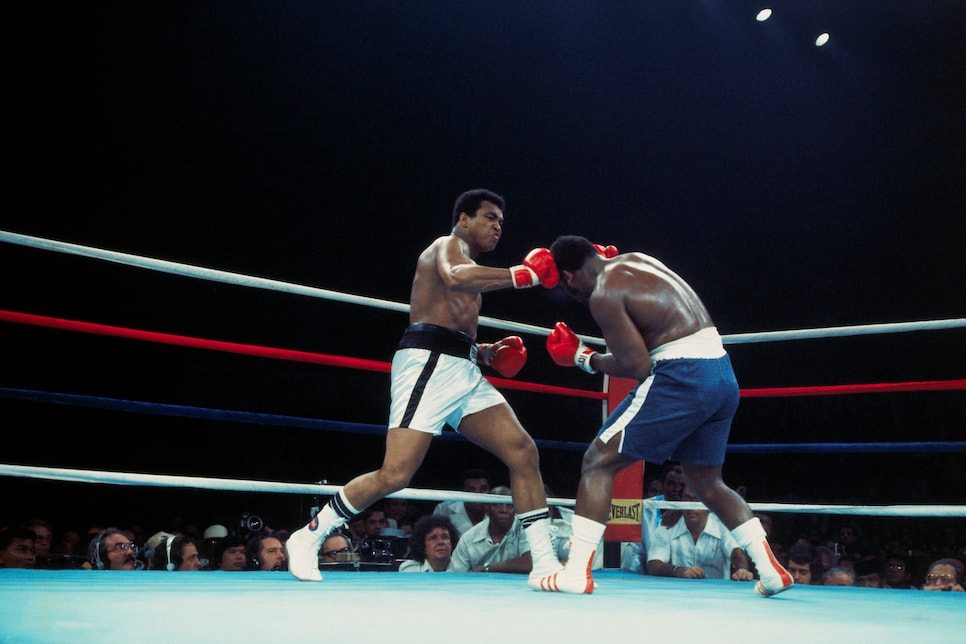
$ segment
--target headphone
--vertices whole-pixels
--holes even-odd
[[[97,535],[89,548],[89,559],[94,568],[98,570],[104,570],[105,566],[101,558],[100,551],[102,541],[106,531],[102,529]]]
[[[172,559],[172,547],[178,536],[171,535],[166,540],[166,570],[171,571],[175,571],[177,568],[177,566]]]
[[[259,570],[261,566],[261,562],[259,558],[261,552],[263,537],[260,535],[255,535],[247,542],[246,547],[248,558],[248,568],[255,570]]]

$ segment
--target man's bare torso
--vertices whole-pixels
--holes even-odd
[[[596,318],[606,307],[599,306],[602,299],[620,298],[623,302],[623,308],[640,333],[648,349],[652,351],[662,345],[715,325],[695,291],[680,277],[658,260],[642,253],[628,253],[609,263],[599,277],[596,290],[590,302],[591,311]]]
[[[452,242],[453,236],[445,236],[439,238],[423,251],[418,260],[411,291],[410,302],[410,323],[425,323],[460,331],[475,339],[482,302],[482,296],[478,291],[466,292],[451,289],[443,280],[439,271],[439,253],[444,252],[444,246]]]

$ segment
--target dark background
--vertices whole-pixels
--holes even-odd
[[[704,298],[722,334],[964,317],[966,176],[966,6],[958,0],[777,1],[772,20],[756,23],[758,3],[740,2],[543,2],[185,2],[102,4],[64,13],[19,9],[4,24],[7,207],[0,218],[4,230],[405,303],[417,254],[449,228],[452,203],[463,189],[489,187],[507,198],[505,238],[482,262],[504,267],[566,232],[656,255],[689,280]],[[0,308],[167,333],[388,361],[406,320],[398,313],[188,279],[3,243]],[[388,405],[388,376],[162,346],[0,323],[4,352],[0,386],[183,405],[381,424]],[[381,462],[383,438],[99,411],[3,399],[3,463],[340,484]],[[731,456],[725,478],[762,502],[964,503],[966,459],[960,454]],[[732,443],[919,441],[963,441],[966,400],[962,391],[743,401],[732,434]],[[963,331],[959,330],[731,346],[742,387],[842,384],[963,378]],[[161,521],[177,512],[210,518],[249,510],[283,526],[301,523],[306,498],[72,485],[0,478],[8,516],[35,514],[63,522]],[[599,404],[510,391],[507,396],[535,438],[586,443],[601,421]],[[581,333],[599,334],[585,310],[553,291],[488,293],[483,315],[548,327],[563,318]],[[454,488],[460,468],[479,464],[504,473],[481,449],[438,440],[412,487]],[[599,390],[602,380],[551,366],[539,336],[529,336],[530,360],[520,379]],[[544,451],[544,475],[560,496],[575,495],[580,452]],[[832,35],[823,49],[812,44],[822,30]],[[481,341],[506,334],[483,327]]]

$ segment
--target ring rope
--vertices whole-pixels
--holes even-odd
[[[0,310],[0,321],[95,334],[261,357],[388,373],[392,366],[387,362],[236,343],[120,327]],[[920,391],[927,390],[966,390],[966,379],[952,380],[794,387],[741,389],[740,393],[743,398],[818,396],[825,395]],[[487,376],[488,381],[501,388],[602,400],[607,398],[608,393],[548,385]]]
[[[3,231],[0,231],[0,241],[41,249],[83,256],[193,278],[309,296],[403,312],[409,312],[408,304],[349,294],[224,271],[161,260]],[[966,317],[953,319],[846,326],[780,331],[731,334],[722,337],[724,344],[735,344],[874,334],[962,328],[966,327]],[[547,335],[550,329],[533,325],[512,322],[481,316],[480,324],[505,330]],[[585,341],[605,345],[604,338],[577,334]]]
[[[369,435],[385,435],[385,424],[370,424],[299,417],[253,412],[248,412],[116,399],[75,394],[57,393],[0,387],[0,398],[85,407],[137,413],[148,413],[156,415],[284,427],[293,427]],[[745,454],[760,453],[771,454],[796,453],[907,453],[966,452],[966,441],[958,442],[943,442],[816,443],[748,444],[727,444],[728,453]],[[537,447],[572,451],[585,451],[589,443],[535,439]],[[467,440],[456,432],[444,432],[439,438],[443,440]]]
[[[386,373],[390,372],[391,364],[387,362],[339,356],[205,339],[186,336],[125,328],[0,310],[0,321],[124,338],[267,358],[274,358],[291,361],[352,368]],[[494,385],[502,388],[603,400],[607,398],[607,394],[602,392],[531,383],[495,377],[487,377]]]
[[[47,392],[0,387],[0,398],[110,410],[164,416],[293,428],[314,429],[355,434],[385,436],[387,429],[386,424],[371,424],[300,417],[254,412],[237,411],[138,401],[72,394]],[[587,447],[587,443],[534,439],[538,447],[583,452]],[[468,440],[455,432],[443,432],[438,438],[442,440]]]
[[[0,240],[24,246],[82,256],[181,276],[234,285],[263,289],[373,307],[398,312],[409,312],[409,304],[350,294],[215,269],[207,268],[101,249],[14,233],[0,231]],[[501,320],[480,315],[479,321],[481,325],[513,331],[546,335],[551,330],[538,326]],[[604,344],[604,339],[591,336],[582,336],[586,341]]]
[[[0,475],[27,478],[134,486],[192,488],[228,491],[335,495],[343,486],[324,484],[302,484],[217,478],[143,474],[13,465],[0,465]],[[878,506],[762,503],[748,503],[753,510],[775,512],[880,516],[929,517],[966,517],[966,506],[942,505],[925,506],[919,505],[900,505]],[[512,503],[512,496],[475,493],[415,488],[406,488],[387,496],[412,500]],[[706,509],[703,504],[695,502],[678,502],[641,499],[643,509]],[[575,499],[547,498],[551,505],[575,506]]]

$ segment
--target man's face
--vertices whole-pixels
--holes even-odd
[[[664,480],[664,491],[665,499],[671,501],[680,501],[685,487],[684,477],[682,473],[676,470],[668,472]]]
[[[689,509],[683,511],[683,516],[689,528],[703,529],[709,515],[709,511],[705,510],[693,510]],[[680,500],[688,502],[695,502],[699,500],[689,490],[685,489]]]
[[[861,587],[876,588],[882,588],[883,584],[882,574],[875,572],[865,575],[861,575],[857,577],[856,585]]]
[[[489,481],[484,478],[471,478],[463,480],[463,492],[472,492],[486,494],[490,493],[491,489]],[[463,502],[468,513],[479,515],[485,511],[484,504],[475,502]]]
[[[221,564],[221,570],[226,571],[243,571],[245,568],[245,545],[238,545],[227,548],[222,555]]]
[[[397,520],[404,519],[407,515],[409,511],[408,502],[406,499],[386,499],[385,504],[386,514],[390,517]]]
[[[473,217],[466,215],[465,220],[461,218],[461,224],[465,223],[466,234],[469,240],[481,249],[481,252],[488,252],[495,249],[501,237],[504,218],[502,210],[492,202],[483,200]]]
[[[133,570],[137,569],[137,564],[135,556],[137,551],[136,547],[129,538],[122,534],[111,534],[104,538],[103,544],[105,548],[107,559],[106,563],[109,570]]]
[[[286,558],[284,547],[281,541],[273,536],[262,540],[259,559],[260,563],[260,570],[267,571],[277,571],[285,568]]]
[[[887,584],[892,584],[903,583],[908,579],[909,573],[908,568],[905,561],[895,558],[890,558],[885,565],[885,579]]]
[[[37,555],[45,555],[49,554],[52,542],[52,533],[50,529],[44,526],[32,526],[30,529],[34,532],[35,536],[34,546]]]
[[[379,509],[378,511],[374,511],[365,519],[365,529],[367,536],[371,537],[378,536],[381,532],[383,528],[387,527],[388,523],[385,513]]]
[[[845,573],[841,573],[829,576],[825,580],[824,585],[829,586],[854,586],[851,576]]]
[[[812,580],[811,570],[808,564],[801,564],[794,561],[789,561],[788,570],[792,576],[795,583],[801,585],[810,585]]]
[[[321,550],[323,556],[323,560],[330,563],[338,561],[340,555],[351,553],[351,546],[348,540],[342,535],[335,534],[327,537],[323,543]]]
[[[489,516],[491,524],[504,531],[511,527],[515,517],[513,504],[496,503],[498,504],[487,504],[487,515]]]
[[[7,548],[2,552],[0,552],[0,567],[7,568],[14,568],[31,569],[35,567],[36,557],[34,542],[32,539],[13,538]]]
[[[515,518],[515,513],[513,505],[508,503],[488,503],[486,506],[486,512],[492,527],[498,531],[504,533],[508,531],[512,525]],[[503,486],[498,486],[490,492],[493,494],[510,496],[510,489]]]
[[[184,546],[182,553],[182,561],[178,569],[181,571],[196,571],[201,569],[201,560],[196,546],[192,543],[189,543]]]

